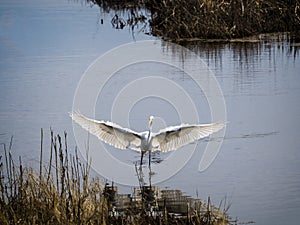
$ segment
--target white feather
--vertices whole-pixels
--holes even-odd
[[[152,143],[153,148],[164,152],[175,150],[185,145],[193,142],[200,139],[208,136],[213,133],[218,131],[224,127],[224,123],[215,123],[211,124],[207,124],[193,125],[184,124],[177,126],[169,127],[165,129],[161,130],[157,133],[153,134]]]
[[[224,123],[200,124],[193,125],[183,124],[178,126],[174,126],[161,130],[157,133],[151,133],[151,129],[145,132],[139,133],[110,122],[99,121],[88,118],[78,113],[71,113],[70,115],[75,122],[95,136],[106,143],[120,149],[124,149],[129,148],[135,150],[142,151],[144,154],[146,151],[157,150],[164,152],[175,150],[187,144],[208,136],[213,133],[218,131],[224,127]],[[153,117],[150,117],[149,124],[151,127]]]
[[[120,126],[111,122],[107,122],[90,119],[78,113],[70,113],[71,118],[83,128],[92,134],[98,137],[100,140],[117,148],[122,149],[130,148],[134,150],[141,150],[138,148],[141,144],[142,133],[138,133],[126,128],[123,128]]]

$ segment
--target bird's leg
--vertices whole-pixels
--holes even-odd
[[[143,155],[144,155],[143,151],[141,151],[141,155],[140,166],[142,166],[143,162]]]
[[[148,164],[149,167],[150,172],[151,170],[151,148],[149,151],[149,166]]]

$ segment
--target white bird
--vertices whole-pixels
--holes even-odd
[[[99,121],[88,118],[78,113],[70,113],[71,118],[83,128],[100,139],[101,141],[120,149],[132,149],[141,152],[141,165],[143,160],[143,155],[147,152],[149,152],[149,166],[150,168],[151,151],[158,151],[166,152],[177,149],[187,144],[208,136],[213,133],[218,131],[224,127],[224,123],[200,124],[188,125],[190,124],[182,124],[178,126],[172,126],[161,130],[157,133],[152,133],[152,125],[154,118],[151,115],[148,122],[149,130],[144,132],[136,132],[126,128],[124,128],[112,122]]]

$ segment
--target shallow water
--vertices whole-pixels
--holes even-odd
[[[205,198],[209,195],[216,205],[227,196],[227,201],[231,202],[230,215],[238,217],[241,222],[254,221],[258,224],[298,224],[297,215],[300,209],[300,141],[298,137],[300,122],[300,79],[299,75],[300,67],[299,55],[284,42],[275,40],[263,43],[201,44],[190,48],[199,55],[215,75],[222,89],[226,103],[228,123],[225,137],[221,150],[211,166],[202,173],[198,173],[198,164],[206,142],[200,142],[192,158],[187,165],[174,176],[158,185],[162,188],[181,189],[189,195]],[[47,137],[50,126],[57,132],[68,131],[70,149],[76,145],[72,131],[72,125],[68,114],[72,109],[73,97],[80,78],[89,65],[100,55],[121,44],[133,42],[132,34],[129,29],[113,30],[109,21],[109,16],[101,14],[98,8],[67,1],[52,1],[47,3],[33,0],[26,4],[15,1],[8,1],[1,3],[0,8],[0,143],[8,143],[12,134],[14,136],[13,151],[16,155],[21,155],[25,165],[35,165],[39,158],[40,128],[45,128],[45,147],[49,141]],[[161,65],[148,63],[146,71],[135,65],[118,72],[108,83],[96,105],[97,115],[104,119],[110,119],[110,111],[116,92],[130,81],[145,76],[160,74],[185,88],[192,97],[198,99],[196,106],[200,113],[200,121],[209,122],[210,115],[205,97],[188,76],[179,70]],[[129,116],[129,123],[131,128],[142,132],[146,127],[145,121],[149,113],[160,117],[155,128],[177,124],[178,115],[172,105],[153,98],[135,105]],[[116,151],[111,153],[116,157],[126,158],[125,162],[130,163],[139,157],[136,153]],[[157,40],[166,54],[182,54]],[[134,39],[141,40],[152,38],[137,32]],[[99,24],[99,18],[104,18],[104,25]],[[122,187],[124,193],[131,190],[127,187]],[[185,66],[194,66],[183,60]]]

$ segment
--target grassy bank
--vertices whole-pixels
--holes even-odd
[[[23,168],[21,157],[17,163],[13,159],[11,147],[3,146],[4,153],[0,157],[0,224],[29,224],[33,225],[38,224],[102,224],[103,216],[105,216],[104,200],[101,195],[101,182],[97,179],[89,180],[89,165],[80,162],[76,149],[74,156],[69,156],[66,140],[66,133],[63,141],[59,135],[55,136],[51,131],[51,142],[49,163],[43,166],[42,159],[43,149],[41,145],[40,171],[38,172],[31,168]]]
[[[56,135],[51,130],[51,146],[46,150],[50,152],[48,160],[42,159],[45,152],[43,144],[43,132],[41,132],[41,141],[40,162],[38,171],[28,167],[24,167],[21,158],[16,163],[12,154],[12,143],[8,146],[4,144],[2,152],[0,156],[0,224],[7,225],[23,224],[26,225],[42,225],[49,224],[53,225],[64,224],[74,225],[111,224],[197,224],[228,224],[228,219],[226,214],[219,210],[221,217],[214,213],[217,209],[208,203],[204,210],[199,211],[197,210],[189,212],[185,217],[175,217],[168,213],[167,208],[160,210],[161,214],[154,216],[143,209],[141,202],[132,202],[122,214],[117,216],[112,214],[109,199],[104,193],[105,185],[97,178],[91,178],[90,173],[90,164],[81,162],[77,153],[77,150],[69,152],[67,141],[67,134],[65,133],[63,137]]]
[[[123,15],[121,29],[127,25],[133,25],[143,21],[149,24],[152,35],[174,40],[193,39],[197,38],[202,39],[227,39],[238,38],[255,35],[263,33],[284,32],[292,32],[292,36],[299,38],[300,22],[300,0],[130,0],[125,0],[121,1],[117,0],[108,1],[102,0],[86,0],[99,5],[105,11],[115,10],[128,11],[117,18],[120,20]],[[145,16],[141,16],[141,8],[146,9],[150,14],[150,18]]]

